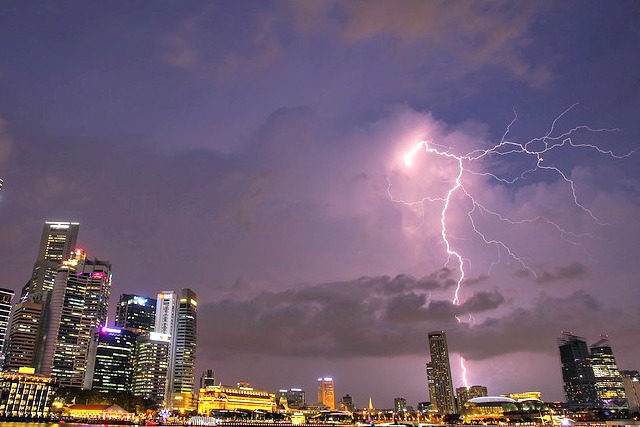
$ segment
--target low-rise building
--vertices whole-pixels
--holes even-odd
[[[222,385],[210,386],[200,390],[200,395],[198,405],[198,413],[202,415],[209,415],[214,411],[253,411],[276,412],[276,403],[275,394],[262,390],[253,388],[247,383],[240,383],[236,386],[228,386]]]
[[[35,419],[48,417],[54,393],[57,388],[57,382],[52,378],[39,375],[34,375],[34,369],[22,367],[17,373],[7,372],[0,374],[0,417],[5,418],[33,418]]]

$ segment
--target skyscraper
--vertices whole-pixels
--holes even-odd
[[[627,399],[629,412],[632,413],[640,411],[640,373],[636,370],[624,370],[619,372],[622,377],[623,383],[625,390],[625,394]]]
[[[169,359],[165,398],[165,406],[172,408],[186,408],[192,405],[193,392],[195,383],[195,363],[197,316],[197,300],[196,295],[192,290],[184,288],[179,297],[172,291],[162,291],[158,296],[156,309],[155,328],[156,333],[170,335]]]
[[[597,402],[597,398],[594,373],[589,360],[589,353],[585,339],[567,332],[563,332],[558,341],[564,386],[567,403],[575,405],[595,405]]]
[[[318,378],[318,403],[323,404],[331,410],[335,410],[336,406],[335,399],[335,395],[333,379],[328,377]]]
[[[200,378],[200,389],[204,389],[208,387],[216,385],[215,384],[215,375],[213,369],[207,369],[207,370],[203,372],[202,376]]]
[[[5,342],[7,334],[9,327],[9,320],[11,315],[12,301],[14,295],[14,291],[8,289],[0,288],[0,367],[4,363],[5,357]]]
[[[44,305],[42,301],[26,301],[16,304],[7,342],[7,346],[6,357],[3,370],[8,371],[17,371],[22,367],[35,367],[35,361],[36,347],[39,340],[39,334]]]
[[[435,405],[439,414],[442,415],[451,414],[456,412],[448,350],[445,333],[442,331],[433,331],[428,334],[429,347],[431,360],[427,365],[427,377],[431,402],[432,406]]]
[[[185,401],[193,398],[195,381],[196,343],[197,321],[197,301],[196,294],[190,289],[184,288],[181,292],[180,297],[176,305],[175,317],[171,342],[168,380],[169,388],[168,396],[172,407],[184,407],[192,404]]]
[[[106,323],[108,302],[111,284],[111,263],[97,260],[87,260],[83,251],[78,249],[74,254],[74,258],[63,263],[59,270],[47,304],[46,315],[43,319],[42,338],[36,352],[36,369],[40,374],[57,378],[61,386],[82,387],[84,383],[88,350],[92,331],[97,330]]]
[[[486,386],[475,385],[470,387],[460,387],[456,389],[456,401],[458,412],[462,410],[464,404],[470,399],[478,397],[483,397],[488,396],[488,391]]]
[[[137,336],[135,332],[123,329],[103,327],[96,331],[90,345],[85,378],[84,388],[105,391],[115,391],[122,392],[131,390],[132,376],[132,366]]]
[[[154,330],[156,311],[156,300],[154,299],[132,294],[122,294],[116,308],[115,327],[128,329],[137,333],[149,332]]]
[[[21,297],[22,301],[26,300],[30,294],[37,292],[48,291],[52,289],[58,269],[63,262],[71,258],[76,246],[79,229],[79,223],[46,221],[44,226],[39,247],[33,269],[31,278],[22,290]]]
[[[165,399],[169,359],[170,336],[166,334],[162,334],[155,332],[151,332],[138,337],[135,352],[133,368],[133,372],[132,393],[137,396],[141,396],[152,400],[159,404],[164,403]]]
[[[618,369],[608,336],[602,334],[599,340],[590,347],[590,363],[595,379],[595,386],[598,402],[603,406],[623,406],[626,402],[625,389],[622,381],[622,377]]]

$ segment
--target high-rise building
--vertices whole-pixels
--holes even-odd
[[[636,370],[624,370],[620,372],[625,390],[625,394],[627,399],[629,413],[640,412],[640,373]]]
[[[26,300],[30,295],[36,292],[50,291],[53,287],[58,268],[66,261],[71,258],[76,247],[79,228],[79,223],[65,222],[57,222],[47,221],[44,226],[39,247],[33,269],[31,278],[22,290],[21,297],[22,301]]]
[[[558,340],[564,387],[567,403],[574,405],[584,405],[588,406],[597,404],[596,384],[594,373],[590,363],[588,347],[584,338],[572,334],[568,332],[562,332],[561,336]]]
[[[74,258],[64,262],[58,272],[53,288],[50,292],[42,322],[42,337],[36,351],[36,370],[42,375],[55,377],[61,386],[76,387],[83,387],[86,369],[87,357],[92,331],[99,329],[106,321],[111,282],[111,263],[97,260],[88,260],[82,250],[77,249],[74,254]]]
[[[154,332],[170,335],[171,341],[169,348],[169,365],[165,396],[165,406],[172,408],[186,408],[192,406],[193,392],[195,381],[195,364],[197,320],[197,300],[196,295],[192,290],[184,288],[179,297],[174,291],[164,291],[158,294]]]
[[[133,368],[132,394],[150,399],[159,404],[163,404],[165,397],[169,360],[170,335],[155,332],[151,332],[138,337],[135,352]]]
[[[35,367],[35,361],[36,347],[39,340],[39,334],[44,304],[42,301],[24,301],[17,304],[15,308],[7,342],[6,358],[4,364],[3,370],[8,371],[17,371],[22,367]]]
[[[431,360],[427,365],[427,377],[429,388],[431,403],[436,406],[437,410],[440,415],[452,414],[456,412],[455,400],[453,390],[452,380],[448,350],[445,333],[442,331],[433,331],[428,334],[429,347]]]
[[[12,300],[15,294],[14,291],[8,289],[0,288],[0,367],[4,364],[6,348],[5,342],[6,340],[9,327],[9,322],[11,314]]]
[[[598,402],[603,406],[623,406],[626,402],[625,389],[622,381],[622,377],[618,369],[608,336],[602,334],[599,340],[590,347],[590,355],[589,359],[595,379],[595,385]]]
[[[103,327],[96,331],[89,347],[89,351],[85,379],[84,388],[105,391],[125,392],[131,389],[133,369],[132,365],[137,336],[135,332],[123,329]]]
[[[156,300],[154,299],[132,294],[122,294],[116,307],[115,328],[125,328],[138,333],[149,332],[154,330],[156,311]]]
[[[462,387],[456,388],[456,401],[458,410],[462,409],[464,404],[470,399],[478,397],[483,397],[488,396],[488,392],[487,387],[479,385],[475,385],[470,387]]]
[[[329,377],[325,377],[323,378],[318,378],[318,403],[322,404],[332,410],[336,410],[335,396],[333,379]]]
[[[174,325],[171,339],[168,382],[169,390],[168,397],[172,407],[186,408],[192,406],[193,402],[187,403],[187,400],[193,400],[195,381],[197,314],[197,296],[191,289],[184,288],[181,292],[179,299],[176,305]]]

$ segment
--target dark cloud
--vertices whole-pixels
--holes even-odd
[[[577,262],[566,266],[558,267],[552,272],[545,271],[535,279],[539,283],[546,283],[570,280],[581,279],[587,276],[587,268],[582,264]]]

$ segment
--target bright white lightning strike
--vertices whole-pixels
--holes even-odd
[[[427,197],[415,202],[394,199],[391,190],[392,184],[389,180],[388,193],[391,200],[409,205],[422,205],[426,202],[443,202],[440,218],[440,232],[448,257],[447,264],[454,259],[460,271],[452,301],[453,305],[460,305],[460,292],[465,276],[465,260],[461,254],[452,247],[447,230],[447,213],[455,193],[462,193],[471,203],[471,208],[467,213],[472,228],[484,243],[495,246],[500,254],[500,248],[535,276],[535,272],[503,241],[487,237],[476,225],[474,213],[487,214],[502,222],[514,225],[536,222],[544,222],[558,232],[561,238],[573,244],[579,244],[569,239],[583,237],[589,234],[577,234],[566,230],[555,222],[543,216],[521,220],[513,220],[480,204],[464,186],[463,178],[465,174],[488,177],[504,184],[512,184],[530,174],[541,170],[555,173],[566,182],[570,190],[574,204],[587,214],[598,224],[603,225],[592,212],[579,201],[574,182],[558,167],[546,164],[544,156],[548,153],[561,147],[584,148],[594,150],[601,154],[620,159],[632,155],[637,149],[625,154],[619,155],[610,150],[604,150],[593,144],[573,142],[572,135],[578,131],[597,132],[595,133],[617,131],[617,129],[594,129],[583,125],[575,127],[556,136],[552,135],[559,120],[578,104],[574,104],[557,117],[546,134],[523,143],[507,141],[506,137],[517,118],[517,114],[509,124],[500,142],[487,149],[478,149],[462,155],[452,154],[452,148],[435,145],[429,141],[421,141],[407,152],[403,158],[406,168],[412,167],[415,156],[422,150],[428,154],[453,160],[457,165],[457,170],[445,197]],[[490,172],[475,172],[467,166],[490,156],[507,156],[515,154],[530,156],[534,161],[534,166],[521,172],[519,176],[510,179],[499,176]],[[464,386],[468,388],[467,371],[462,355],[460,361]],[[456,320],[461,323],[461,319],[456,315]]]

